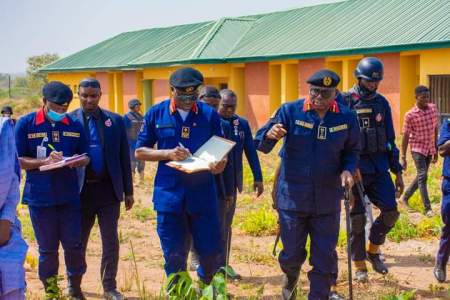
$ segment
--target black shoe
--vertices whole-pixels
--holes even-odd
[[[368,252],[367,255],[367,260],[372,264],[372,268],[377,272],[384,275],[388,273],[388,269],[381,259],[380,256],[380,254],[373,254]]]
[[[345,300],[345,298],[337,293],[336,291],[331,291],[329,295],[329,300]]]
[[[354,281],[362,283],[367,283],[368,281],[368,274],[367,270],[357,270],[355,273]]]
[[[230,279],[235,281],[243,279],[242,278],[242,276],[235,271],[232,267],[228,265],[228,266],[220,268],[219,272],[220,272],[226,277]]]
[[[283,300],[293,300],[296,298],[297,292],[297,286],[298,276],[293,276],[283,275],[283,280],[282,291],[281,295]]]
[[[69,299],[74,300],[84,300],[86,299],[83,294],[81,290],[81,286],[82,276],[72,276],[68,278],[68,283],[67,292]]]
[[[121,293],[116,290],[109,290],[104,292],[104,298],[107,300],[122,300],[126,299]]]
[[[445,267],[440,266],[436,265],[434,268],[433,273],[438,282],[442,283],[445,282],[446,278],[446,271]]]

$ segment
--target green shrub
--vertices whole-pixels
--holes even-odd
[[[418,223],[417,226],[417,230],[420,237],[437,237],[440,235],[441,229],[444,225],[439,214],[430,218],[425,218]]]
[[[408,216],[402,214],[391,231],[387,234],[388,239],[397,243],[401,241],[406,240],[412,239],[418,237],[418,231],[414,225],[409,220]]]
[[[133,209],[133,217],[137,219],[143,223],[150,220],[155,219],[156,217],[155,211],[152,208],[148,207],[142,207],[138,206]]]
[[[416,292],[415,290],[413,290],[409,291],[403,292],[397,295],[392,295],[382,296],[381,299],[384,300],[413,300],[417,298],[415,296]]]
[[[277,230],[277,217],[274,211],[268,204],[264,204],[263,206],[256,210],[248,212],[241,217],[241,221],[238,226],[242,230],[247,234],[254,236],[264,236],[276,234]]]

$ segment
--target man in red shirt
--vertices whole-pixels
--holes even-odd
[[[405,192],[402,199],[405,204],[408,205],[408,201],[417,189],[419,189],[425,210],[425,214],[429,217],[433,215],[427,189],[427,175],[430,162],[436,163],[438,157],[436,149],[437,141],[438,119],[438,112],[436,106],[430,102],[430,92],[428,88],[424,86],[418,86],[415,90],[416,105],[405,114],[404,121],[401,158],[403,168],[405,171],[407,167],[406,154],[409,143],[411,146],[411,152],[417,171],[417,175]]]

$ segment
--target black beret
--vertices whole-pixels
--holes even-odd
[[[197,89],[197,87],[203,84],[204,79],[202,74],[198,70],[188,67],[182,68],[177,70],[171,74],[169,81],[170,85],[178,90],[185,92],[192,92]]]
[[[73,98],[73,94],[71,90],[68,86],[61,82],[57,81],[51,81],[44,86],[42,92],[44,99],[59,105],[62,105],[66,103],[70,103]]]
[[[312,75],[311,75],[307,81],[309,84],[320,87],[333,88],[334,88],[339,84],[340,80],[339,76],[334,72],[330,70],[324,69],[323,69],[316,72]]]
[[[132,109],[137,105],[141,105],[141,102],[137,99],[132,99],[128,102],[128,106],[131,110]]]

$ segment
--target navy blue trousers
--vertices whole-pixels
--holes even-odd
[[[334,214],[320,215],[314,215],[304,214],[294,211],[282,210],[278,210],[279,217],[281,238],[283,245],[283,249],[279,255],[279,261],[282,271],[286,274],[292,276],[298,276],[302,265],[305,261],[307,256],[306,243],[308,234],[311,240],[310,253],[310,264],[313,268],[308,273],[310,284],[309,300],[327,300],[329,296],[330,288],[334,280],[334,276],[337,272],[336,255],[335,249],[337,244],[339,231],[340,219],[340,211]]]
[[[81,216],[79,203],[69,203],[62,205],[43,207],[29,206],[29,212],[39,250],[39,266],[38,271],[40,280],[44,282],[49,278],[58,274],[59,262],[58,250],[60,242],[64,250],[67,277],[83,275],[86,270],[86,266],[83,260],[83,254],[81,238]]]
[[[370,231],[369,239],[372,244],[376,245],[380,245],[384,244],[387,233],[391,230],[393,226],[387,226],[383,220],[383,215],[388,212],[397,211],[397,205],[395,197],[395,186],[388,172],[383,173],[367,174],[362,174],[364,187],[366,193],[372,203],[380,209],[381,213],[379,217],[375,219]],[[353,223],[351,238],[352,259],[358,261],[366,259],[365,233],[364,226],[366,221],[364,204],[357,191],[355,185],[353,188],[353,192],[355,203],[351,211],[352,225]],[[354,218],[359,218],[365,220],[363,222],[354,222]],[[357,223],[359,224],[357,226],[353,225]]]
[[[165,271],[168,277],[171,274],[186,270],[187,259],[192,237],[193,246],[199,257],[200,266],[197,271],[199,277],[204,283],[209,283],[219,267],[219,257],[221,253],[221,238],[220,227],[217,209],[215,212],[203,213],[189,213],[185,211],[181,213],[165,212],[157,212],[157,230],[159,237],[165,260]]]
[[[442,195],[443,193],[441,208],[441,214],[444,225],[441,236],[440,241],[438,253],[437,252],[436,264],[445,267],[448,261],[450,253],[450,179],[444,178],[442,182]]]

